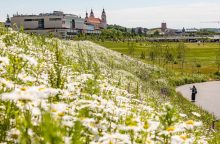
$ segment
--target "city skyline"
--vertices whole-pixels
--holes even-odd
[[[54,0],[49,0],[45,1],[41,0],[36,1],[20,0],[10,0],[1,2],[0,11],[0,21],[5,21],[7,13],[11,16],[16,13],[23,14],[32,14],[47,13],[56,10],[64,11],[66,13],[70,13],[78,15],[84,18],[86,9],[89,13],[91,8],[93,9],[96,17],[101,17],[101,9],[105,8],[108,18],[108,24],[116,24],[128,27],[145,27],[149,28],[160,27],[160,22],[166,22],[169,28],[180,28],[184,27],[191,28],[195,27],[198,28],[206,28],[211,27],[216,28],[220,28],[220,24],[214,23],[200,23],[206,21],[220,21],[220,14],[219,16],[220,9],[220,3],[216,0],[209,0],[211,1],[203,0],[201,1],[197,0],[191,1],[187,0],[183,2],[177,2],[173,0],[168,0],[165,2],[160,0],[156,0],[152,2],[148,0],[140,0],[134,1],[130,0],[124,1],[118,1],[114,0],[110,1],[104,0],[83,0],[85,1],[67,0],[62,1]]]

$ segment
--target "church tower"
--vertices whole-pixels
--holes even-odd
[[[107,26],[107,18],[106,14],[105,9],[103,9],[101,17],[103,28],[106,28]]]
[[[94,13],[92,8],[91,10],[90,17],[93,18],[95,18]]]
[[[10,27],[11,25],[11,21],[9,15],[7,14],[6,22],[5,23],[5,27]]]
[[[101,17],[103,22],[107,23],[107,21],[105,9],[103,9]]]
[[[86,15],[85,19],[88,19],[88,12],[86,10]]]

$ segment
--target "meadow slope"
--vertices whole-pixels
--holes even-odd
[[[140,62],[135,59],[107,49],[88,41],[81,41],[77,42],[61,40],[42,36],[28,35],[21,32],[16,32],[2,28],[0,31],[0,126],[0,142],[11,143],[31,143],[36,144],[40,143],[59,144],[101,143],[105,144],[120,143],[126,144],[145,143],[171,143],[175,144],[188,143],[207,143],[213,139],[213,131],[210,130],[206,120],[210,118],[207,113],[190,104],[187,104],[188,108],[182,109],[180,104],[188,103],[182,99],[175,99],[180,96],[172,93],[169,84],[169,79],[170,75],[164,70],[155,66]]]

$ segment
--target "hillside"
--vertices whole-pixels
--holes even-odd
[[[207,129],[209,125],[206,120],[210,120],[210,115],[180,98],[174,93],[170,84],[170,79],[172,74],[168,74],[165,70],[136,60],[132,58],[110,50],[88,41],[81,41],[77,42],[61,40],[42,36],[28,35],[22,32],[15,32],[11,30],[0,29],[0,114],[0,142],[13,143],[31,143],[35,144],[42,143],[60,144],[100,143],[106,144],[119,143],[123,143],[127,144],[134,143],[171,143],[175,144],[188,143],[206,143],[212,139],[213,132]],[[182,106],[189,106],[183,110]]]

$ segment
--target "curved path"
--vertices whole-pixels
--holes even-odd
[[[177,87],[176,91],[179,92],[185,97],[190,100],[191,100],[191,92],[190,88],[194,85],[196,86],[198,92],[196,96],[196,100],[195,104],[202,107],[203,109],[208,111],[209,112],[213,114],[218,118],[216,119],[220,119],[220,81],[215,81],[211,82],[199,83],[194,84],[182,85],[184,86]]]

